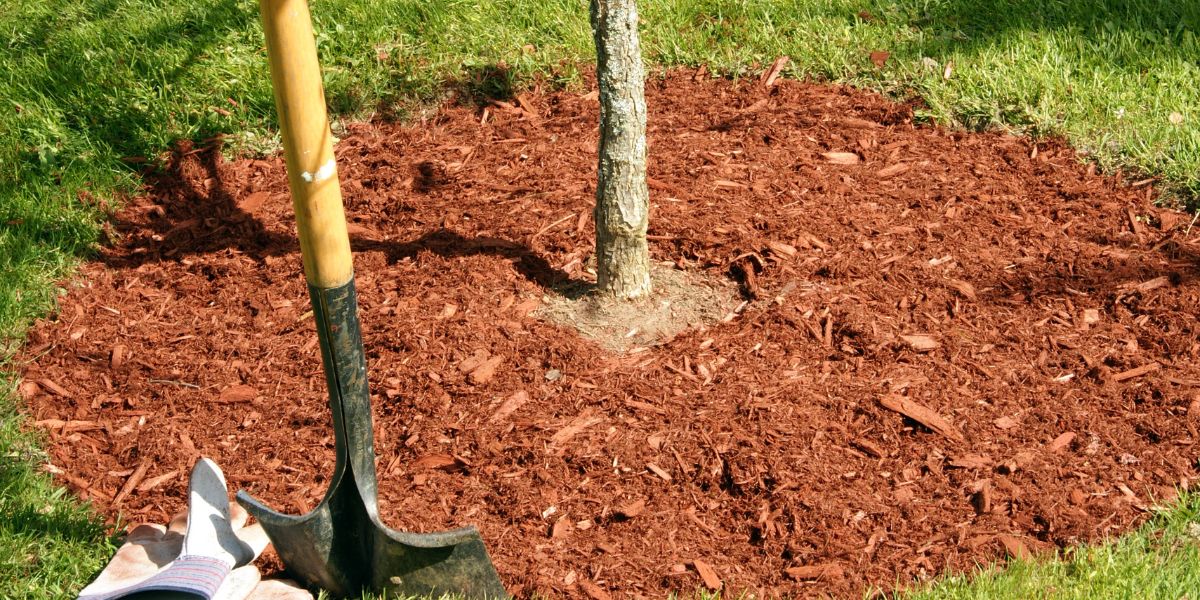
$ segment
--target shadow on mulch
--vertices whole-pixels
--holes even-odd
[[[253,213],[271,198],[267,192],[256,192],[238,201],[231,195],[222,178],[223,157],[219,143],[195,149],[186,141],[172,153],[163,171],[149,173],[146,180],[153,192],[111,220],[120,241],[121,252],[104,252],[101,259],[104,264],[117,269],[129,269],[151,262],[232,251],[258,260],[296,253],[300,248],[294,235],[269,230]],[[382,252],[391,263],[414,258],[423,251],[450,258],[487,254],[511,260],[520,273],[540,287],[551,289],[572,282],[569,275],[555,268],[525,245],[496,237],[484,236],[467,238],[447,228],[438,228],[408,242],[385,241],[377,239],[360,227],[351,226],[353,251],[358,252]],[[418,179],[413,184],[418,191],[429,192],[439,185],[429,162],[417,164]]]
[[[478,524],[506,583],[517,595],[584,596],[598,588],[621,595],[655,597],[719,580],[728,592],[854,596],[871,586],[887,589],[1028,550],[1043,551],[1119,533],[1143,521],[1146,511],[1195,479],[1200,419],[1198,240],[1188,218],[1153,206],[1154,186],[1093,173],[1062,143],[914,126],[908,109],[865,92],[784,81],[771,88],[673,73],[648,82],[652,259],[718,280],[736,274],[749,303],[732,319],[637,352],[617,354],[534,317],[548,289],[588,278],[598,105],[589,94],[525,94],[518,105],[472,104],[445,107],[423,127],[352,124],[337,149],[352,238],[374,404],[382,511],[390,526],[419,532]],[[273,506],[300,511],[317,504],[332,468],[332,437],[281,159],[222,162],[219,152],[181,147],[175,158],[117,218],[119,237],[30,335],[22,391],[34,420],[49,431],[51,460],[71,487],[116,518],[161,521],[184,505],[187,469],[200,454],[215,458],[231,481]],[[113,499],[136,471],[146,478],[118,503]]]

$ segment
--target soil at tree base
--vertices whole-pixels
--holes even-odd
[[[616,301],[596,287],[593,269],[588,269],[582,274],[587,280],[569,282],[550,293],[542,296],[542,306],[531,314],[546,322],[573,330],[580,335],[611,351],[636,353],[670,340],[688,328],[699,332],[712,323],[736,318],[738,311],[748,305],[738,297],[738,287],[723,273],[694,273],[676,268],[675,263],[667,262],[649,265],[653,287],[647,296],[629,301]]]
[[[873,585],[885,589],[1028,551],[1036,553],[1124,532],[1196,477],[1200,379],[1197,355],[1197,233],[1180,214],[1153,207],[1154,185],[1095,173],[1063,144],[913,125],[911,110],[862,91],[783,81],[771,88],[672,72],[650,81],[651,259],[714,277],[734,277],[750,301],[736,317],[644,351],[619,354],[530,316],[547,290],[581,276],[591,248],[597,118],[594,94],[532,93],[514,104],[445,107],[421,124],[354,124],[336,147],[351,225],[376,421],[381,500],[386,523],[415,532],[478,524],[505,583],[518,595],[663,598],[666,591],[720,585],[735,593],[856,596]],[[52,471],[111,517],[161,522],[184,506],[188,467],[202,454],[222,465],[230,483],[283,510],[303,511],[318,503],[333,467],[330,421],[281,159],[222,161],[219,149],[182,146],[114,221],[118,240],[82,271],[55,315],[36,325],[24,353],[23,393],[33,420],[48,431]]]

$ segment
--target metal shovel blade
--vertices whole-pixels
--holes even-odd
[[[289,573],[308,585],[322,588],[337,596],[352,596],[364,590],[387,591],[416,596],[455,594],[471,599],[489,600],[508,597],[477,530],[471,527],[436,533],[412,533],[392,530],[381,523],[378,513],[371,410],[353,280],[333,290],[310,287],[333,416],[336,461],[331,483],[321,503],[312,511],[299,517],[274,511],[240,490],[237,501],[262,524]]]

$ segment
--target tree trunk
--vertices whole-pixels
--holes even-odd
[[[594,215],[596,230],[597,285],[601,293],[621,299],[630,299],[648,295],[651,289],[647,240],[649,202],[646,178],[646,106],[644,98],[644,76],[638,31],[638,18],[635,0],[590,0],[590,13],[597,53],[597,73],[600,107],[600,135],[598,177]]]

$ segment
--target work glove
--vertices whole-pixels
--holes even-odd
[[[215,463],[202,457],[193,469],[189,489],[188,511],[174,518],[167,526],[144,524],[132,529],[111,561],[95,580],[81,592],[80,600],[110,600],[129,597],[143,597],[218,600],[312,600],[312,595],[288,580],[262,580],[258,568],[252,564],[270,542],[259,524],[247,526],[248,513],[236,504],[230,503],[223,475]]]

